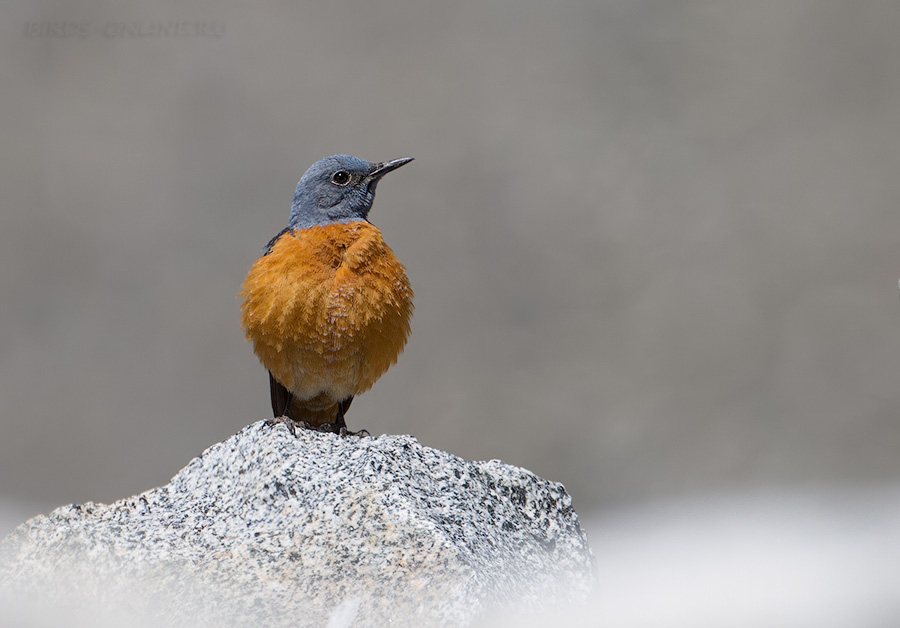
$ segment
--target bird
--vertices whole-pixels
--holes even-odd
[[[409,337],[414,295],[406,271],[384,239],[380,230],[367,220],[381,177],[414,160],[410,157],[374,163],[350,155],[338,154],[318,160],[303,175],[296,186],[287,226],[268,242],[250,269],[240,291],[242,328],[260,362],[268,370],[273,420],[285,422],[294,434],[296,426],[349,435],[344,417],[355,396],[367,391],[397,360]]]

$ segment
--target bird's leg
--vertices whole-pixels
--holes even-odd
[[[352,432],[347,429],[344,416],[346,408],[349,404],[345,402],[339,403],[334,423],[326,423],[314,426],[305,421],[298,421],[289,416],[290,403],[292,396],[289,392],[285,408],[285,413],[281,416],[275,417],[267,420],[266,424],[270,426],[284,423],[295,437],[297,428],[308,429],[325,433],[334,433],[343,436],[371,436],[367,430],[360,430],[356,432]]]
[[[342,403],[338,403],[337,408],[337,413],[336,418],[334,424],[335,431],[339,433],[343,430],[346,431],[346,426],[344,412],[344,408]]]
[[[304,422],[295,420],[289,416],[291,401],[292,403],[293,393],[288,390],[284,405],[283,413],[279,416],[274,417],[266,421],[266,425],[271,426],[279,424],[285,424],[288,428],[292,435],[296,437],[296,427],[309,428],[308,424]]]
[[[330,433],[342,434],[347,432],[342,404],[339,403],[335,419],[335,421],[331,423],[324,423],[315,428],[319,431]]]
[[[368,436],[370,435],[368,431],[363,429],[356,432],[349,431],[346,426],[344,415],[345,415],[345,406],[343,402],[338,404],[338,409],[334,423],[322,425],[323,431],[333,432],[338,434],[341,436]]]

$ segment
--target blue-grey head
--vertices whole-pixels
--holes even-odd
[[[335,155],[318,160],[307,170],[298,183],[294,196],[288,225],[288,229],[299,229],[338,222],[347,222],[366,220],[373,203],[376,187],[382,176],[412,161],[409,157],[374,164],[350,155]]]

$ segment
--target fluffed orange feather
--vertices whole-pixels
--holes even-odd
[[[384,241],[379,229],[364,220],[347,223],[336,223],[286,232],[272,246],[270,252],[253,264],[242,287],[242,325],[261,362],[280,383],[292,393],[291,418],[316,426],[333,422],[340,401],[368,390],[397,359],[407,340],[413,308],[413,293],[404,268]]]

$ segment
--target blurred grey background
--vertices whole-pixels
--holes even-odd
[[[196,454],[270,412],[266,376],[240,331],[237,292],[252,259],[286,221],[295,182],[313,160],[342,151],[374,161],[412,155],[417,161],[383,181],[371,216],[408,270],[417,295],[412,337],[398,364],[351,408],[349,424],[374,433],[411,433],[424,443],[472,459],[499,458],[566,484],[579,511],[590,512],[694,495],[783,487],[889,485],[900,480],[900,300],[900,5],[895,2],[514,1],[293,3],[272,1],[163,3],[1,0],[0,34],[0,498],[41,508],[69,502],[117,500],[165,482]]]

